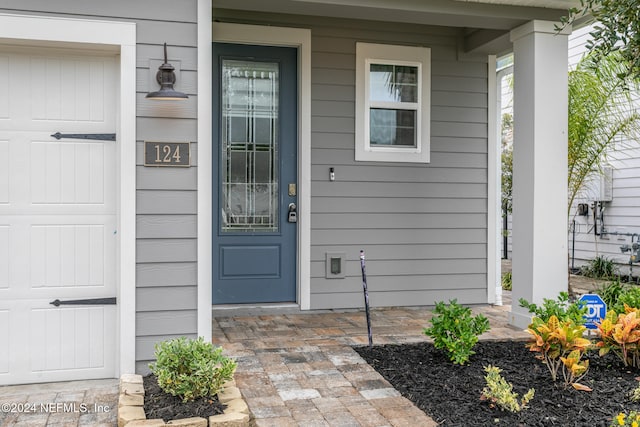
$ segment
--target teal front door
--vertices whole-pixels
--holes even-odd
[[[212,299],[214,304],[296,302],[297,170],[297,50],[293,48],[271,47],[213,43],[214,75],[213,95],[214,103],[213,113],[214,133],[213,150],[214,179],[213,216],[214,220],[213,251],[214,278]]]

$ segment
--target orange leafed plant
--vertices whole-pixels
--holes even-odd
[[[585,390],[586,388],[577,383],[586,373],[588,369],[588,361],[582,361],[583,356],[591,345],[591,341],[582,337],[585,330],[584,325],[577,324],[571,320],[561,321],[553,314],[547,322],[535,316],[527,330],[532,336],[532,341],[526,344],[530,350],[539,353],[536,357],[544,362],[555,382],[561,368],[565,384],[572,384],[576,389]]]
[[[600,356],[612,351],[622,360],[625,366],[640,367],[640,350],[638,342],[640,341],[640,309],[632,308],[625,304],[624,307],[626,313],[618,314],[613,310],[607,313],[606,317],[598,326],[601,338],[596,346],[600,348]]]

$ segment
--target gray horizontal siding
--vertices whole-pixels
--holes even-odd
[[[474,168],[459,166],[453,167],[427,168],[421,168],[417,167],[413,168],[400,166],[396,163],[378,167],[374,169],[369,166],[334,167],[334,172],[341,181],[358,182],[398,182],[431,183],[486,182],[486,170],[479,167]],[[338,165],[338,162],[328,162],[324,164],[317,164],[313,166],[311,171],[312,179],[320,181],[327,178],[329,165]],[[484,158],[483,154],[480,158]],[[336,186],[340,186],[339,182]]]
[[[186,168],[160,167],[149,167],[139,166],[136,168],[137,190],[181,190],[194,191],[197,187],[197,167]]]
[[[136,334],[139,336],[146,336],[156,334],[161,330],[163,334],[180,335],[189,334],[197,328],[197,310],[183,310],[185,311],[161,312],[144,312],[139,314],[136,323]]]
[[[422,260],[418,263],[413,260],[389,260],[383,259],[374,261],[370,259],[366,266],[367,278],[372,277],[390,276],[398,279],[393,289],[403,288],[402,276],[424,276],[432,274],[443,275],[454,271],[458,274],[486,273],[486,261],[483,257],[479,259],[432,259]],[[341,281],[333,279],[324,284],[322,293],[328,292],[327,287],[334,286],[333,292],[343,292],[344,289],[348,289],[351,283],[352,287],[358,281]],[[359,262],[350,262],[345,266],[345,276],[360,277],[361,271]],[[324,277],[325,273],[324,263],[311,262],[311,277],[316,278]],[[372,291],[384,291],[385,287],[376,285],[378,287],[371,287]],[[372,283],[377,282],[372,279]]]
[[[138,238],[149,239],[176,238],[197,238],[197,219],[196,215],[138,215],[136,221],[136,232]]]
[[[464,168],[482,168],[486,170],[486,154],[482,153],[460,153],[456,152],[452,153],[441,151],[441,152],[431,152],[431,163],[428,168],[449,168],[453,167]],[[379,167],[390,166],[398,163],[393,163],[387,164],[383,162],[359,162],[355,164],[353,161],[354,151],[353,147],[347,149],[337,150],[333,149],[317,148],[312,148],[312,163],[315,165],[321,164],[342,165],[352,165],[356,167],[360,165],[368,165],[377,169],[376,164]],[[416,167],[409,164],[405,169],[413,171]],[[339,184],[338,180],[331,184]]]
[[[111,0],[107,2],[99,0],[84,0],[80,2],[72,0],[63,1],[39,0],[3,0],[2,7],[9,11],[36,12],[48,12],[58,14],[79,15],[83,17],[120,18],[137,18],[145,20],[177,21],[182,22],[196,22],[195,0],[183,0],[180,7],[176,7],[173,0],[149,0],[143,1],[137,0],[133,2],[129,0]]]
[[[197,286],[181,287],[138,287],[136,291],[136,309],[138,313],[149,311],[195,310],[197,307],[196,299],[197,295]],[[162,330],[157,330],[159,335]]]
[[[391,226],[383,229],[366,229],[347,231],[340,229],[333,229],[329,230],[323,229],[318,230],[312,229],[311,238],[313,245],[321,245],[325,246],[334,245],[335,249],[330,252],[339,252],[342,246],[357,243],[362,245],[362,249],[369,249],[363,245],[379,245],[420,244],[427,242],[431,244],[448,244],[452,243],[463,244],[486,243],[486,227],[478,229],[464,228],[442,229],[396,229]]]
[[[146,239],[138,238],[136,243],[137,259],[137,263],[177,262],[193,262],[197,261],[196,250],[196,239],[169,239],[165,238],[151,239]]]
[[[357,213],[331,213],[311,214],[311,221],[314,229],[332,229],[336,230],[345,229],[353,230],[358,229],[378,229],[385,228],[394,223],[394,229],[449,229],[461,227],[472,228],[483,228],[486,224],[486,215],[482,214],[458,213],[449,213],[445,215],[438,213],[405,213],[401,211],[394,213],[378,213],[372,212],[367,214]]]
[[[138,190],[136,199],[137,201],[137,214],[196,214],[197,210],[197,192],[193,190],[192,191],[170,190]]]
[[[161,141],[197,141],[197,124],[195,119],[176,119],[162,118],[138,117],[136,123],[138,131],[138,140]]]
[[[333,197],[315,197],[312,202],[312,210],[314,214],[339,212],[344,213],[358,213],[362,214],[373,213],[391,213],[393,214],[398,212],[398,206],[402,206],[402,213],[422,213],[426,214],[435,213],[443,214],[458,213],[486,213],[486,202],[480,198],[463,199],[459,198],[448,199],[442,198],[414,198],[410,197],[402,198],[392,198],[379,199],[375,197],[357,197],[347,198],[343,200],[337,200]]]
[[[378,246],[374,246],[368,249],[366,253],[366,259],[370,261],[385,260],[418,260],[427,259],[431,260],[446,259],[459,260],[462,252],[464,253],[465,259],[482,258],[486,257],[486,248],[483,243],[467,244],[452,244],[409,244]],[[334,248],[329,245],[325,246],[317,245],[311,249],[311,260],[314,262],[320,261],[324,262],[326,252],[331,252]],[[341,248],[345,255],[347,262],[355,261],[359,263],[359,252],[363,247],[356,245],[343,245]]]
[[[362,303],[359,250],[366,249],[370,294],[374,305],[414,305],[431,304],[436,300],[458,296],[467,303],[486,301],[487,111],[487,67],[486,58],[457,62],[457,34],[456,30],[414,26],[406,28],[361,22],[340,28],[341,21],[327,20],[322,22],[306,21],[312,32],[312,128],[311,283],[313,308],[360,307]],[[431,126],[431,162],[427,164],[396,164],[354,161],[355,121],[355,41],[391,44],[414,44],[431,47],[432,57]],[[345,279],[325,279],[325,255],[328,251],[346,253]],[[334,168],[336,180],[332,183],[328,179],[330,166]]]
[[[172,262],[170,263],[152,263],[138,264],[136,268],[136,283],[138,287],[161,287],[165,286],[169,287],[184,286],[197,286],[196,264],[193,262]]]
[[[378,182],[374,184],[363,182],[343,182],[338,184],[329,182],[315,182],[311,184],[314,197],[369,197],[392,198],[417,197],[454,198],[486,198],[487,186],[483,183],[466,183],[462,184],[452,183],[394,183]]]
[[[426,290],[416,291],[400,291],[370,292],[369,297],[371,307],[397,306],[425,306],[434,305],[434,301],[445,301],[455,298],[462,304],[475,304],[479,301],[486,301],[486,287],[484,284],[481,288],[473,289],[461,289],[457,288],[451,289]],[[364,306],[362,290],[361,292],[344,293],[339,295],[328,293],[314,294],[311,303],[311,309],[322,309],[336,304],[338,298],[341,306],[345,308],[361,308]]]
[[[411,292],[427,290],[430,291],[445,291],[450,288],[463,289],[476,289],[473,283],[485,279],[485,274],[472,272],[468,273],[462,272],[454,275],[447,272],[444,274],[434,271],[428,274],[412,275],[402,275],[400,281],[395,275],[377,276],[368,281],[368,291],[372,293],[379,293],[391,291],[394,292],[406,291]],[[323,285],[323,291],[318,294],[334,293],[339,294],[340,299],[344,294],[359,293],[362,295],[362,284],[361,280],[335,280],[327,280]],[[319,279],[312,278],[312,283]]]

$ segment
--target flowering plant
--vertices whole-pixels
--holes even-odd
[[[631,411],[628,415],[624,413],[619,413],[612,421],[611,427],[621,426],[640,427],[640,413],[635,411]]]

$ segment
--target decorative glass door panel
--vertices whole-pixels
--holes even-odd
[[[258,62],[234,60],[222,60],[222,137],[221,144],[223,198],[222,203],[222,231],[277,231],[279,214],[278,203],[278,157],[279,63]]]
[[[285,302],[296,302],[297,230],[295,219],[297,163],[297,49],[290,48],[214,43],[214,81],[213,106],[215,135],[212,161],[216,168],[214,175],[213,217],[215,234],[213,238],[213,268],[214,274],[212,300],[214,304]]]

